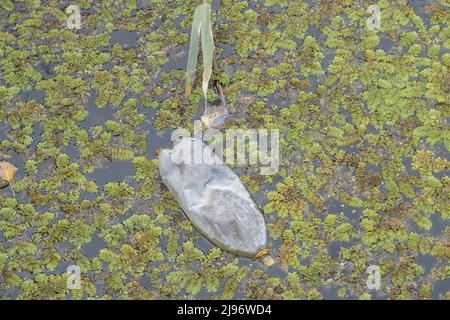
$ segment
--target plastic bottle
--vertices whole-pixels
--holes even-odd
[[[261,260],[264,265],[271,266],[274,262],[273,258],[268,254],[267,244],[268,240],[266,224],[263,216],[257,207],[252,198],[237,175],[213,153],[212,149],[201,141],[193,138],[182,138],[176,141],[172,150],[165,149],[160,152],[159,159],[159,168],[162,179],[178,201],[184,212],[197,230],[215,245],[222,249],[237,255]]]

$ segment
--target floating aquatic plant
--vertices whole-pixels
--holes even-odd
[[[153,1],[150,7],[126,1],[81,2],[83,29],[77,32],[65,28],[66,13],[51,1],[0,1],[3,28],[0,32],[0,158],[15,164],[19,168],[11,182],[17,200],[7,187],[0,189],[0,239],[0,292],[1,299],[91,299],[206,298],[321,299],[336,291],[336,298],[449,299],[448,192],[448,70],[450,66],[450,33],[447,2],[409,4],[405,1],[377,1],[382,13],[380,30],[366,30],[367,2],[320,1],[320,5],[305,1],[221,1],[214,13],[216,21],[212,43],[212,66],[208,85],[218,90],[199,90],[192,90],[195,80],[190,77],[191,93],[187,104],[177,89],[187,85],[181,50],[193,36],[197,41],[195,63],[199,53],[205,56],[199,24],[191,31],[195,14],[192,1],[178,1],[169,9],[165,1]],[[166,146],[172,128],[185,127],[190,129],[202,98],[211,103],[221,95],[216,85],[221,83],[228,108],[241,115],[226,123],[226,127],[280,129],[280,171],[269,179],[256,175],[250,166],[235,168],[258,204],[265,209],[271,248],[282,270],[273,275],[258,266],[211,247],[179,212],[179,205],[163,186],[157,170],[159,149]],[[74,263],[81,269],[82,290],[66,289],[69,274],[59,268]],[[383,284],[376,293],[366,287],[368,265],[379,265]],[[135,45],[129,46],[118,35],[123,31],[138,36]],[[203,62],[203,72],[211,64]]]

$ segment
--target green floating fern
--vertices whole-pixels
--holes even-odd
[[[207,3],[203,3],[196,8],[194,14],[191,33],[188,60],[186,72],[186,76],[185,95],[186,97],[190,96],[195,76],[195,71],[197,63],[199,44],[199,40],[201,41],[203,64],[203,75],[202,88],[206,100],[207,96],[208,84],[211,77],[214,51],[214,45],[211,22],[210,15],[211,17],[211,6]]]

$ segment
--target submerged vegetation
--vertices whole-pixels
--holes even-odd
[[[450,299],[449,189],[449,102],[450,34],[448,1],[303,1],[297,0],[213,1],[211,15],[218,66],[210,80],[220,83],[227,98],[227,106],[236,116],[225,123],[225,128],[280,130],[280,171],[274,176],[261,176],[251,167],[233,167],[266,215],[269,232],[269,246],[277,265],[269,269],[256,262],[236,257],[211,245],[195,230],[161,180],[158,171],[158,149],[171,146],[170,133],[179,126],[191,129],[201,110],[203,95],[201,81],[194,81],[190,97],[185,101],[185,69],[193,15],[200,1],[114,0],[77,2],[81,10],[81,30],[66,28],[66,1],[8,0],[0,1],[0,159],[18,168],[13,176],[0,172],[1,180],[6,180],[0,191],[0,299],[120,298],[127,299],[189,298],[308,299],[336,298],[385,299]],[[375,4],[381,8],[381,29],[367,30],[367,6]],[[378,291],[366,286],[368,266],[380,266],[381,285]],[[69,289],[67,266],[76,265],[81,273],[81,289]],[[206,99],[216,102],[218,94],[210,87]]]

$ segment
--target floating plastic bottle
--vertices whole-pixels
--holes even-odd
[[[201,141],[193,138],[182,138],[176,141],[172,150],[165,149],[160,152],[159,161],[159,168],[163,181],[174,195],[188,218],[199,232],[215,245],[224,250],[240,256],[257,259],[261,258],[262,263],[267,266],[271,266],[274,262],[267,249],[267,230],[264,218],[254,202],[251,196],[237,175],[215,155],[212,149]]]

